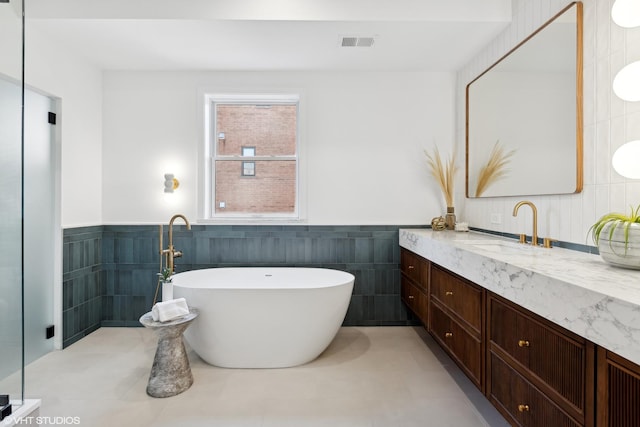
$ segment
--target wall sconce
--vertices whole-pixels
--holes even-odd
[[[179,183],[178,179],[175,178],[173,174],[172,174],[166,173],[168,174],[164,174],[164,193],[172,193],[179,187]]]
[[[625,28],[631,28],[640,26],[640,3],[636,0],[616,0],[611,11],[612,20],[618,25]]]
[[[618,72],[613,81],[613,90],[616,95],[623,100],[633,102],[640,101],[640,61],[636,61],[625,66]]]
[[[635,140],[626,143],[616,150],[612,158],[612,164],[617,173],[627,178],[636,179],[640,179],[640,167],[637,160],[640,159],[640,140]]]
[[[640,101],[640,61],[636,61],[625,66],[617,73],[613,81],[613,91],[620,98],[625,101],[633,102]],[[638,165],[640,162],[640,140],[635,140],[626,143],[616,150],[612,158],[612,164],[615,171],[623,177],[634,179],[640,179],[640,168]],[[611,11],[612,20],[618,25],[624,28],[632,28],[640,26],[640,1],[636,0],[616,0]]]

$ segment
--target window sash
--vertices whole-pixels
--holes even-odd
[[[299,219],[300,203],[299,187],[300,189],[299,156],[300,139],[299,134],[300,118],[299,95],[283,95],[277,94],[275,95],[211,95],[205,96],[209,105],[208,111],[210,127],[208,135],[209,169],[209,192],[210,196],[207,209],[209,219],[252,219],[256,218],[269,219]],[[293,212],[282,212],[274,213],[264,212],[260,213],[240,212],[225,213],[216,211],[216,162],[237,161],[241,166],[243,161],[249,161],[255,163],[257,171],[257,162],[270,161],[291,161],[295,161],[295,198]],[[243,152],[231,155],[218,153],[218,139],[219,133],[225,130],[217,130],[217,105],[264,105],[266,104],[273,105],[290,105],[296,107],[295,149],[294,154],[259,156],[242,156]],[[242,178],[252,178],[252,175],[243,175]]]

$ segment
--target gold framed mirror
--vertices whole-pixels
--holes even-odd
[[[573,2],[466,86],[466,197],[473,198],[576,193],[581,191],[583,183],[582,55],[582,2]]]

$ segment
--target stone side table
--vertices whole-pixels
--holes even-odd
[[[166,322],[153,321],[151,311],[145,314],[138,319],[142,325],[156,331],[158,335],[158,343],[146,391],[149,396],[162,398],[177,395],[187,390],[193,383],[193,377],[182,337],[183,332],[198,315],[198,310],[190,307],[190,313],[180,318]]]

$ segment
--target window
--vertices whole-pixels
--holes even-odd
[[[255,176],[255,162],[247,162],[243,161],[242,164],[242,176]]]
[[[210,160],[208,206],[209,218],[239,218],[243,217],[286,218],[298,218],[298,96],[272,95],[268,96],[224,95],[209,95],[205,112],[209,121],[209,145],[208,149]]]
[[[248,176],[252,177],[255,176],[255,162],[249,161],[242,161],[242,176]],[[255,156],[255,147],[242,147],[242,157],[251,157]]]

